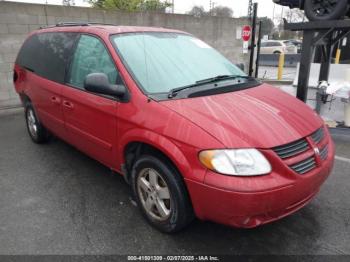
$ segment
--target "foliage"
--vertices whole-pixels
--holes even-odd
[[[233,15],[233,10],[231,8],[224,6],[217,6],[211,9],[211,15],[214,16],[215,16],[232,17]]]
[[[166,8],[171,6],[171,4],[167,2],[162,2],[158,0],[145,0],[147,1],[142,1],[141,6],[140,4],[141,10],[160,10],[165,11],[165,7]]]
[[[191,10],[186,14],[189,14],[198,17],[204,16],[207,15],[217,16],[232,17],[233,15],[233,11],[231,8],[223,6],[218,6],[213,8],[208,12],[207,13],[203,7],[204,6],[193,6]]]
[[[196,17],[200,17],[203,16],[207,14],[203,6],[193,6],[192,9],[186,14],[192,15]]]
[[[163,2],[159,0],[86,0],[94,7],[110,9],[115,9],[119,10],[132,12],[133,11],[165,11],[165,7],[166,8],[172,5],[171,4],[167,2]]]
[[[75,1],[73,0],[62,0],[62,5],[65,6],[75,6]]]
[[[258,23],[260,20],[262,23],[261,34],[262,36],[267,35],[271,35],[273,33],[274,29],[275,26],[273,20],[267,17],[259,17],[258,19]]]
[[[286,19],[288,23],[294,23],[307,21],[303,11],[299,9],[287,9],[289,10],[284,10],[283,14],[281,14],[281,18],[277,26],[277,31],[274,32],[273,37],[275,39],[297,39],[301,38],[301,32],[295,31],[284,30],[284,22],[282,18],[282,17]]]

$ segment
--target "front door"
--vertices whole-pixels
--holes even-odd
[[[82,35],[79,40],[71,63],[70,70],[66,80],[68,86],[62,89],[62,106],[69,142],[90,156],[111,167],[115,166],[116,160],[115,156],[117,127],[117,112],[118,102],[114,99],[110,97],[106,97],[86,91],[83,86],[84,80],[87,75],[91,73],[105,73],[108,77],[111,84],[116,84],[119,75],[114,63],[108,51],[103,43],[99,38],[89,35]]]

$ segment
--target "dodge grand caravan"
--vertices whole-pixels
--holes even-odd
[[[133,27],[84,24],[60,24],[55,26],[35,31],[25,41],[18,55],[14,69],[14,83],[25,109],[25,117],[29,135],[35,143],[46,143],[52,135],[60,138],[123,176],[130,185],[141,212],[149,223],[164,232],[175,232],[189,224],[195,217],[237,227],[252,228],[282,218],[302,208],[315,196],[332,169],[334,158],[334,146],[328,130],[319,116],[306,105],[288,94],[248,76],[206,43],[185,32],[160,28]]]

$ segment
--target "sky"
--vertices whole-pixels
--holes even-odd
[[[248,7],[248,0],[174,0],[174,5],[175,13],[185,13],[189,11],[194,5],[202,6],[208,11],[210,6],[210,2],[213,2],[215,6],[221,5],[230,7],[233,11],[235,17],[243,16],[247,15]],[[281,18],[282,11],[282,7],[274,4],[272,0],[252,0],[258,3],[258,16],[266,16],[271,18],[275,17],[276,21]],[[19,2],[42,3],[46,2],[50,4],[62,4],[62,0],[18,0]],[[84,2],[84,0],[75,0],[75,4],[78,6],[88,6],[87,2]],[[173,0],[168,0],[169,3]],[[13,0],[11,1],[17,1]]]
[[[221,5],[230,7],[233,11],[235,17],[243,16],[247,15],[248,9],[248,0],[212,0],[215,4],[215,6]],[[176,0],[174,5],[176,13],[184,13],[189,10],[195,5],[203,6],[207,10],[209,10],[210,4],[210,0]],[[264,16],[273,17],[273,10],[275,5],[275,17],[277,14],[281,14],[282,7],[274,4],[272,0],[252,0],[258,3],[258,16]]]

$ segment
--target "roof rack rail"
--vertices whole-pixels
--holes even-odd
[[[90,22],[60,22],[55,25],[47,26],[41,26],[40,29],[51,28],[56,27],[60,27],[77,26],[82,26],[99,25],[104,25],[117,26],[114,24],[108,23]]]
[[[86,22],[59,22],[61,23],[57,23],[56,26],[56,27],[67,26],[87,26],[90,24]]]
[[[104,25],[117,26],[116,24],[108,23],[93,22],[88,22],[88,25]]]

